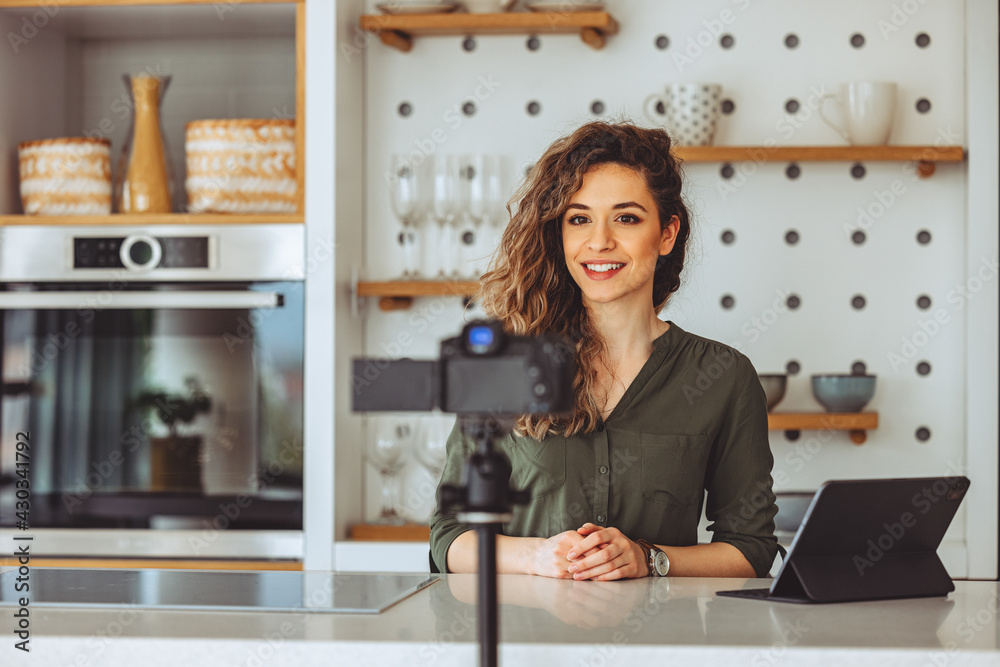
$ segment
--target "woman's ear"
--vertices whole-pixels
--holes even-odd
[[[676,241],[679,230],[680,222],[678,216],[673,215],[667,225],[663,227],[661,234],[661,244],[658,255],[665,256],[670,254]]]

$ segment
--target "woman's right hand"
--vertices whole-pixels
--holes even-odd
[[[530,574],[554,578],[573,579],[573,574],[568,571],[568,567],[572,564],[567,555],[571,549],[585,538],[578,531],[566,531],[545,539],[538,538],[538,542],[529,548],[526,561],[526,570]]]

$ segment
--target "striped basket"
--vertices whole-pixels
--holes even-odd
[[[59,216],[68,215],[108,215],[111,211],[111,186],[110,141],[106,139],[72,137],[23,142],[18,145],[20,190],[24,212],[29,215]]]
[[[189,211],[199,213],[297,213],[297,192],[295,142],[295,121],[274,119],[195,120],[187,124],[185,139],[187,173],[186,184]]]

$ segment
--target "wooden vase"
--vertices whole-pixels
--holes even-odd
[[[161,127],[160,104],[170,77],[159,77],[146,74],[125,77],[134,105],[133,127],[129,143],[124,150],[119,168],[120,188],[115,188],[118,199],[117,210],[122,213],[169,213],[171,209],[170,176]]]

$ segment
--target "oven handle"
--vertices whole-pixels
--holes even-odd
[[[259,309],[283,307],[283,295],[272,292],[234,291],[106,291],[70,291],[0,292],[0,310],[49,310],[162,309]]]

